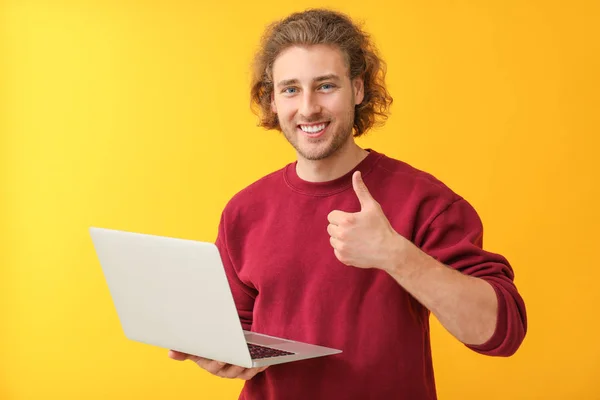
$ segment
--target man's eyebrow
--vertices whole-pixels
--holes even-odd
[[[280,81],[277,85],[279,87],[287,86],[291,85],[296,84],[299,82],[298,79],[287,79],[289,80],[284,80]]]
[[[328,75],[323,75],[315,78],[314,77],[313,82],[320,82],[330,80],[334,80],[339,81],[340,79],[338,75],[334,74],[326,74]],[[283,80],[278,83],[276,87],[282,87],[299,83],[299,79],[286,79],[288,80]]]
[[[316,82],[320,82],[328,80],[335,80],[339,81],[340,79],[338,75],[334,74],[329,74],[321,76],[320,76],[314,79],[313,81]]]

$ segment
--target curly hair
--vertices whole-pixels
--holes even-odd
[[[322,44],[336,46],[343,52],[349,70],[350,80],[361,76],[364,81],[364,98],[361,104],[356,105],[353,125],[354,137],[360,136],[372,127],[383,125],[388,118],[389,108],[393,100],[385,86],[386,63],[379,57],[378,52],[369,35],[344,14],[326,9],[309,9],[303,12],[296,12],[282,20],[274,22],[267,27],[261,39],[260,49],[255,55],[252,68],[251,95],[251,109],[259,118],[259,126],[269,129],[281,130],[277,116],[271,109],[271,98],[274,88],[272,69],[276,58],[285,49],[295,45],[304,46]]]

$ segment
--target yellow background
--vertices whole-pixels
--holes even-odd
[[[6,0],[0,3],[0,222],[0,399],[164,399],[168,398],[235,399],[242,382],[214,378],[192,364],[168,360],[167,351],[124,339],[87,231],[90,225],[212,241],[223,205],[235,192],[267,173],[293,160],[295,155],[280,134],[259,129],[249,109],[249,61],[266,23],[319,2],[252,1],[62,1]],[[600,376],[598,230],[600,226],[598,176],[600,13],[597,1],[352,1],[338,0],[325,3],[364,21],[389,65],[388,83],[395,100],[388,124],[358,142],[435,174],[477,207],[486,227],[485,248],[506,254],[516,270],[516,281],[529,309],[529,333],[521,349],[513,358],[488,358],[466,350],[433,319],[434,362],[440,399],[600,399]]]

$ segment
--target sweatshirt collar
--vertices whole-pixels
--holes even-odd
[[[373,167],[384,155],[367,147],[369,154],[351,170],[342,176],[333,180],[322,182],[311,182],[301,179],[296,172],[297,161],[289,164],[283,169],[283,176],[286,183],[291,189],[299,193],[315,196],[329,196],[343,191],[352,187],[352,176],[355,171],[360,170],[363,177],[369,174]]]

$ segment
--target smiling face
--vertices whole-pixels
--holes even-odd
[[[295,149],[299,157],[309,160],[322,160],[332,155],[349,143],[353,141],[352,133],[355,106],[363,101],[363,84],[361,79],[350,80],[347,65],[341,51],[337,48],[325,45],[313,45],[304,47],[294,46],[285,50],[278,56],[273,65],[273,73],[274,91],[271,104],[273,112],[277,114],[279,124],[286,138]]]

